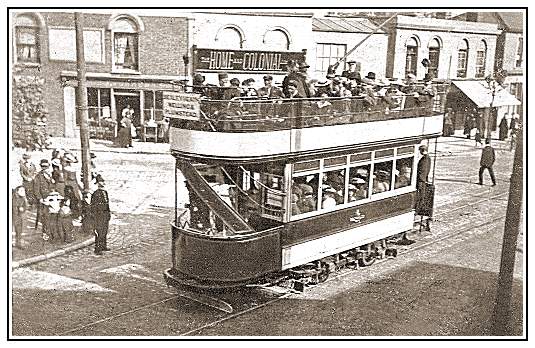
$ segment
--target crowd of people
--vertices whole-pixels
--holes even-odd
[[[97,172],[94,160],[97,156],[91,152],[91,180],[99,187],[92,194],[90,190],[83,190],[81,182],[82,178],[75,167],[78,162],[77,158],[72,152],[62,149],[54,149],[52,153],[51,160],[44,158],[39,161],[40,170],[38,171],[35,165],[31,160],[31,152],[24,153],[19,164],[22,184],[13,190],[13,227],[15,231],[15,247],[23,248],[22,234],[26,212],[35,209],[36,213],[35,229],[42,224],[42,238],[45,242],[62,243],[74,242],[76,229],[86,235],[99,235],[98,231],[105,229],[101,225],[108,222],[109,218],[102,211],[101,197],[105,182],[102,176]],[[106,204],[109,215],[106,192]],[[100,241],[104,235],[100,232]],[[105,243],[103,248],[107,249]]]
[[[326,77],[326,81],[321,82],[310,78],[307,72],[309,66],[305,61],[298,62],[290,60],[287,65],[287,73],[280,87],[273,84],[273,76],[267,75],[263,77],[264,86],[256,89],[255,85],[256,81],[252,78],[248,78],[241,82],[236,78],[229,79],[227,72],[218,74],[219,85],[206,84],[204,76],[198,73],[194,75],[192,91],[212,100],[232,100],[237,98],[266,99],[280,99],[284,98],[291,99],[336,97],[341,98],[362,97],[369,108],[379,107],[391,110],[400,107],[399,96],[410,95],[414,97],[404,108],[417,107],[432,100],[437,92],[429,78],[418,82],[415,75],[409,74],[406,80],[396,79],[377,79],[375,72],[370,72],[363,78],[356,69],[356,61],[348,62],[349,68],[340,75],[335,75],[333,71],[329,71]],[[324,100],[324,106],[329,106]]]

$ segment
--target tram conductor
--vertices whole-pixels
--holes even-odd
[[[428,153],[428,147],[425,145],[421,145],[419,148],[420,153],[422,156],[419,161],[417,167],[417,183],[416,185],[417,191],[416,214],[423,216],[429,216],[426,220],[425,230],[429,232],[430,228],[429,224],[430,222],[430,215],[427,214],[428,208],[427,196],[426,192],[428,187],[428,177],[430,172],[431,166],[431,161],[430,157]]]
[[[107,191],[105,189],[105,184],[104,180],[101,176],[97,182],[98,187],[93,194],[91,198],[91,212],[92,214],[95,232],[95,254],[102,255],[102,252],[111,250],[107,246],[107,236],[111,215],[109,205],[109,199]]]

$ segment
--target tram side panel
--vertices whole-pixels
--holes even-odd
[[[413,208],[416,192],[411,192],[402,195],[388,198],[344,209],[289,223],[281,233],[282,259],[282,269],[290,268],[337,253],[341,252],[404,232],[412,229],[414,220],[414,212]]]

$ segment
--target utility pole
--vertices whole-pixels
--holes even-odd
[[[83,190],[89,190],[90,174],[90,157],[89,159],[90,150],[88,126],[88,116],[87,95],[86,80],[85,78],[86,72],[84,50],[83,25],[83,14],[79,12],[75,12],[75,19],[76,43],[77,71],[77,79],[78,81],[76,97],[77,115],[79,119],[80,129],[80,137],[82,157]]]
[[[510,186],[504,232],[499,275],[498,274],[497,294],[493,316],[493,334],[498,336],[511,335],[511,304],[513,277],[516,254],[517,242],[522,211],[523,191],[523,126],[522,121],[520,121],[517,138],[512,174],[510,180]]]

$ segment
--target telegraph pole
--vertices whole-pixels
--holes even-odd
[[[517,138],[512,174],[510,180],[510,186],[503,240],[500,268],[498,278],[496,303],[495,303],[493,323],[493,334],[499,336],[510,335],[512,286],[518,236],[522,210],[523,192],[523,126],[522,121],[520,121]]]
[[[76,43],[77,71],[77,78],[78,82],[76,94],[77,115],[79,119],[80,129],[80,137],[82,157],[83,190],[89,190],[90,172],[90,157],[89,159],[90,150],[88,126],[88,112],[87,99],[86,78],[85,80],[86,71],[84,51],[83,24],[83,14],[79,12],[75,12],[75,19]]]

